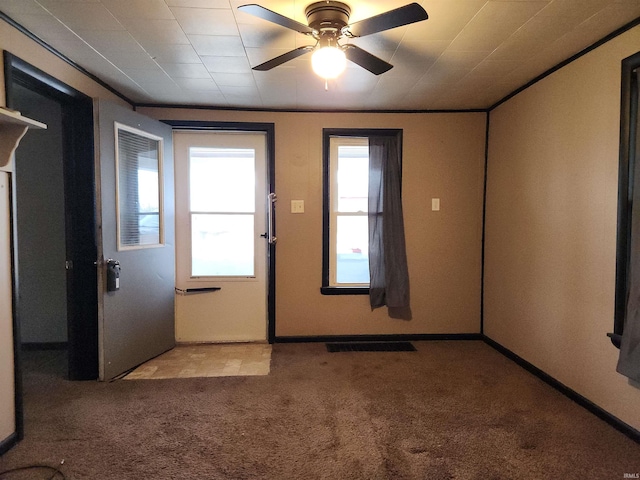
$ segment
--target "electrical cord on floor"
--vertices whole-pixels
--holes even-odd
[[[45,469],[52,473],[51,476],[45,478],[45,480],[55,480],[53,479],[65,480],[66,478],[63,472],[59,468],[47,465],[42,464],[36,464],[20,467],[10,469],[0,472],[0,479],[9,479],[9,477],[5,477],[5,475],[18,472],[36,469]],[[64,460],[60,463],[63,464]]]

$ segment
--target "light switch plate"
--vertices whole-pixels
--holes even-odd
[[[439,211],[440,209],[440,199],[438,198],[432,198],[432,211]]]
[[[291,200],[291,213],[297,214],[304,213],[304,200]]]

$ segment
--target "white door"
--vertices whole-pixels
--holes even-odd
[[[174,132],[174,144],[176,164],[176,236],[177,258],[176,336],[178,342],[252,342],[266,340],[268,323],[267,302],[268,269],[267,265],[268,239],[268,190],[266,156],[266,134],[252,132]]]

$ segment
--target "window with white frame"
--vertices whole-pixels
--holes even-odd
[[[116,123],[116,160],[117,226],[118,250],[158,245],[163,244],[162,173],[162,139],[148,133]]]
[[[368,230],[368,179],[369,163],[368,140],[367,136],[351,136],[331,135],[324,139],[328,141],[328,152],[325,152],[325,216],[327,221],[325,227],[325,254],[325,277],[322,287],[345,287],[355,289],[365,289],[364,294],[369,284]]]

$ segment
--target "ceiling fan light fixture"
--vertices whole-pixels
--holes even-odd
[[[333,79],[339,76],[346,68],[346,57],[344,51],[340,48],[336,46],[323,46],[323,47],[316,49],[312,55],[312,67],[315,73],[326,80],[327,79]]]

